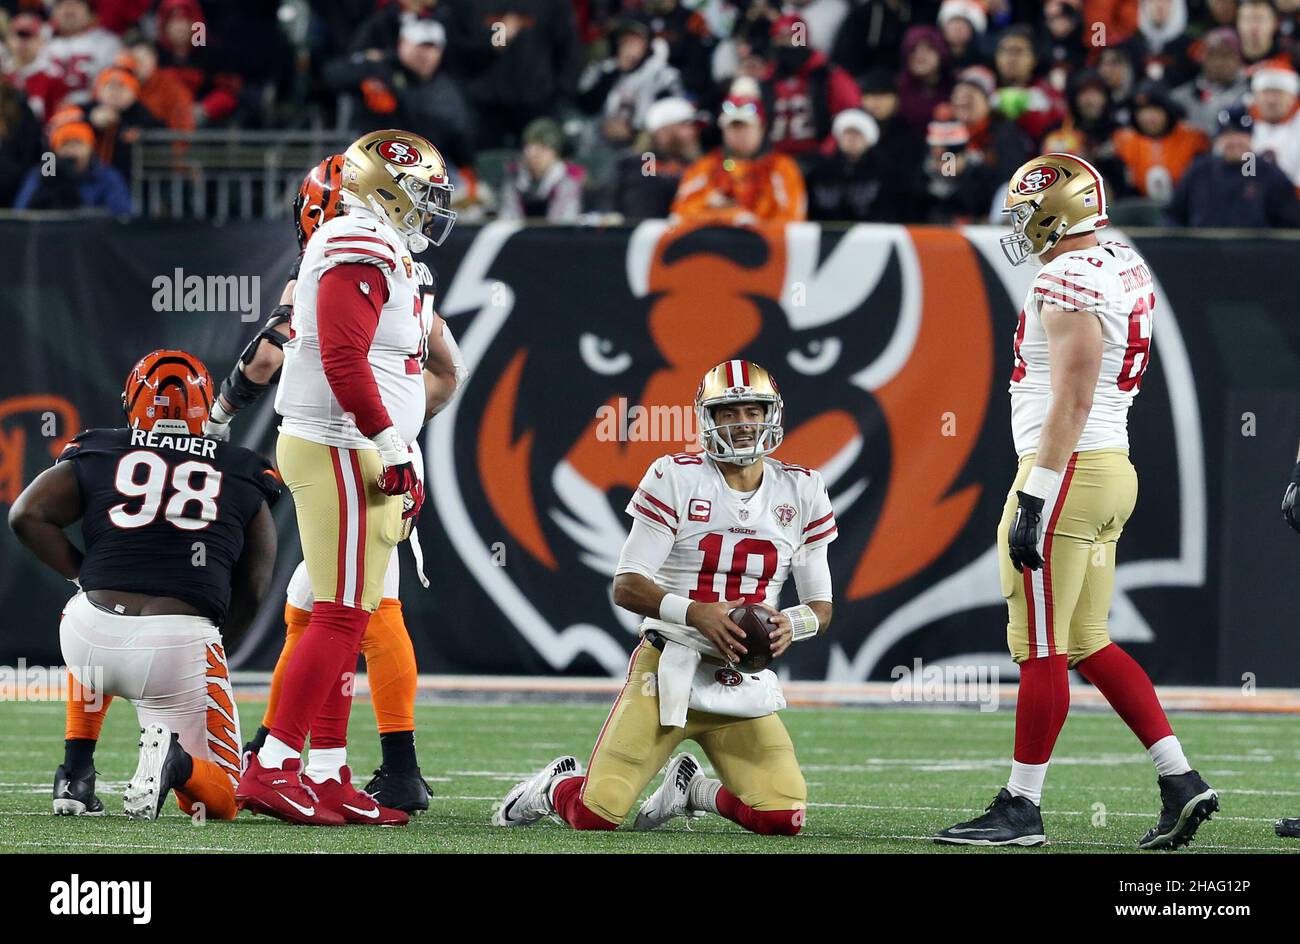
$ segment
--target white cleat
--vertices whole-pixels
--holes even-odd
[[[637,816],[633,827],[634,831],[648,831],[656,829],[675,817],[695,813],[689,807],[688,801],[691,784],[697,779],[703,779],[704,775],[696,758],[689,753],[680,753],[670,760],[664,771],[664,780],[658,789],[644,802]]]
[[[133,819],[151,821],[157,819],[168,793],[176,784],[172,782],[175,778],[173,766],[167,763],[175,742],[175,737],[168,727],[160,723],[154,723],[141,731],[139,762],[135,773],[123,794],[123,804],[126,815]]]
[[[532,777],[518,784],[509,791],[494,812],[492,820],[494,825],[505,827],[528,826],[555,812],[551,800],[552,787],[560,780],[581,775],[580,766],[575,756],[565,755],[554,760]]]

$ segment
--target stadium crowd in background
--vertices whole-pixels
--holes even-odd
[[[808,219],[889,222],[996,221],[1010,171],[1036,152],[1068,151],[1092,161],[1112,184],[1113,217],[1125,223],[1267,227],[1300,225],[1300,0],[363,0],[0,0],[0,207],[122,209],[135,143],[151,128],[409,129],[433,140],[456,169],[459,207],[469,220],[496,216],[564,222],[667,217],[748,223]],[[43,180],[45,154],[74,154],[70,181]]]

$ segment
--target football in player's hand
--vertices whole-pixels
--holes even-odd
[[[774,627],[767,620],[772,616],[778,615],[776,611],[762,604],[748,604],[732,609],[728,617],[746,634],[743,643],[747,651],[736,664],[742,672],[757,672],[767,668],[773,659],[769,634]]]

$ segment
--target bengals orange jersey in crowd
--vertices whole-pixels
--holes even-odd
[[[1115,132],[1113,139],[1116,154],[1126,165],[1129,181],[1141,195],[1155,199],[1167,199],[1195,157],[1208,148],[1210,142],[1205,134],[1184,122],[1178,122],[1167,136],[1156,138],[1148,137],[1131,128],[1123,128]]]
[[[801,221],[807,219],[807,198],[802,174],[793,159],[784,154],[770,153],[748,160],[728,157],[719,149],[699,159],[684,174],[671,210],[673,215],[688,221],[709,221],[726,224],[752,222],[781,223]]]

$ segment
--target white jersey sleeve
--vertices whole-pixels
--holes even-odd
[[[405,252],[388,233],[368,218],[342,214],[328,221],[313,236],[313,270],[318,278],[330,268],[341,264],[356,263],[373,265],[384,271],[386,275],[396,271],[399,257]]]
[[[673,473],[674,464],[671,456],[662,456],[648,468],[635,492],[625,508],[627,514],[657,530],[676,536],[679,518],[675,485],[677,478]]]
[[[800,470],[807,472],[809,483],[801,483],[801,496],[805,509],[803,521],[808,522],[803,525],[800,549],[806,551],[824,547],[836,539],[838,530],[834,514],[823,478],[820,472],[815,470]]]

